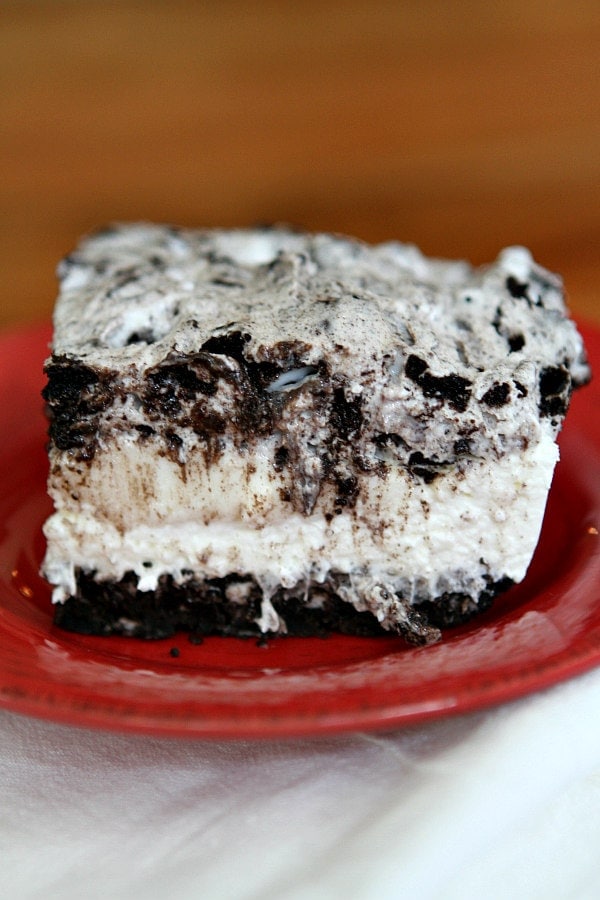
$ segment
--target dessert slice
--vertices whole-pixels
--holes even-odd
[[[510,247],[486,268],[425,258],[416,248],[395,243],[372,246],[341,236],[301,233],[282,228],[202,231],[138,224],[112,227],[88,238],[59,267],[61,286],[45,392],[50,422],[50,493],[56,508],[44,527],[48,547],[42,570],[53,587],[57,624],[86,633],[163,637],[181,628],[200,634],[320,633],[334,630],[362,635],[393,630],[415,644],[437,640],[442,627],[462,622],[489,606],[494,596],[524,577],[536,545],[558,451],[555,441],[574,389],[590,377],[579,333],[566,315],[560,280],[535,264],[526,249]]]

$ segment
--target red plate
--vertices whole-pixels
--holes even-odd
[[[440,645],[414,649],[395,638],[362,639],[337,636],[325,640],[284,638],[259,648],[254,642],[214,637],[195,647],[184,636],[157,642],[72,635],[53,627],[49,590],[37,574],[44,547],[40,527],[51,508],[45,492],[44,422],[39,394],[42,384],[41,368],[50,332],[46,326],[0,338],[0,419],[3,444],[0,455],[0,705],[14,711],[73,724],[158,735],[197,737],[271,737],[390,727],[495,704],[553,684],[600,663],[600,388],[597,382],[576,395],[561,442],[562,457],[552,489],[541,541],[526,581],[497,601],[494,608],[469,625],[448,633]],[[600,331],[586,327],[585,335],[591,358],[600,361]],[[170,656],[172,647],[179,648],[179,657]]]

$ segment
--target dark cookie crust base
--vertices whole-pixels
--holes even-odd
[[[189,632],[191,640],[211,635],[264,638],[256,622],[261,612],[261,592],[258,586],[236,576],[177,585],[168,577],[162,577],[154,592],[138,592],[136,575],[128,574],[120,582],[96,582],[91,575],[81,572],[77,576],[78,594],[55,606],[54,623],[65,630],[88,635],[124,635],[146,639],[163,639],[182,631]],[[282,589],[277,591],[270,602],[285,622],[288,636],[323,637],[333,633],[368,637],[390,635],[370,612],[360,612],[339,597],[331,586],[318,584],[319,606],[307,605],[305,594]],[[432,643],[440,639],[440,629],[462,624],[490,607],[495,596],[509,588],[512,583],[508,578],[491,584],[480,596],[477,603],[465,594],[444,594],[434,602],[428,601],[413,609],[407,610],[408,621],[397,630],[408,643],[419,645]],[[248,596],[243,604],[228,598],[227,591],[239,584],[247,586]]]

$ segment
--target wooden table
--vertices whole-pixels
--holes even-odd
[[[55,296],[54,265],[81,233],[112,220],[147,219],[194,225],[228,225],[283,220],[312,229],[338,230],[376,241],[392,238],[418,243],[427,253],[488,261],[507,243],[526,243],[541,263],[564,274],[573,311],[600,322],[598,240],[600,236],[600,3],[583,0],[540,0],[483,4],[475,0],[404,2],[322,0],[206,3],[171,0],[5,2],[0,6],[0,265],[0,328],[49,316]]]

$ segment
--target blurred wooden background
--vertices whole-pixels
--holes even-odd
[[[600,322],[598,245],[600,236],[600,6],[597,0],[513,0],[496,4],[467,0],[348,0],[292,0],[189,2],[182,0],[54,0],[19,2],[0,3],[0,328],[49,316],[55,297],[54,265],[83,232],[113,220],[144,219],[203,226],[285,221],[310,228],[342,231],[375,241],[393,238],[417,243],[428,253],[488,262],[507,243],[526,243],[543,264],[564,274],[573,311]]]

